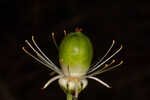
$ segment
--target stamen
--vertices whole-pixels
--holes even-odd
[[[52,78],[46,83],[42,89],[48,88],[46,87],[49,85],[56,80],[63,77],[63,75],[60,75],[56,76]]]
[[[64,34],[66,37],[67,33],[66,30],[64,30]]]
[[[50,66],[49,68],[51,68],[57,70],[57,72],[62,73],[61,70],[57,68],[57,66],[50,59],[48,59],[48,57],[43,53],[34,40],[34,36],[32,36],[32,40],[37,49],[40,51],[40,53],[38,53],[38,51],[35,50],[28,40],[25,40],[25,41],[35,53],[37,54],[38,57]],[[40,54],[40,53],[42,53]],[[42,56],[42,55],[44,55]],[[43,56],[45,56],[43,57]],[[44,58],[44,57],[46,57]],[[45,59],[45,58],[47,58]],[[42,54],[42,55],[41,55]],[[46,59],[47,59],[47,60]],[[47,61],[48,60],[48,61]],[[52,67],[53,67],[53,68]]]
[[[44,57],[39,54],[28,41],[29,40],[25,40],[25,41],[30,47],[37,55],[39,57],[41,58],[39,59],[45,60],[43,61],[47,62]]]
[[[50,76],[52,76],[56,74],[56,72],[52,71],[54,72],[49,73]]]
[[[95,77],[89,76],[86,77],[94,80],[100,83],[108,88],[111,88],[108,84],[99,79]]]
[[[36,54],[37,52],[32,46],[28,40],[25,40],[25,41]]]
[[[123,61],[120,62],[120,63],[116,65],[106,69],[101,71],[99,74],[100,74],[113,69],[121,65],[122,63],[123,65]]]
[[[108,50],[105,54],[94,66],[89,69],[89,71],[96,67],[96,66],[102,62],[104,58],[108,55],[115,43],[115,40],[113,40],[111,45]]]
[[[52,65],[50,65],[41,60],[34,56],[30,53],[23,47],[22,46],[22,50],[30,56],[42,64],[54,71],[58,73],[59,74],[61,74],[61,72],[60,72],[52,67],[54,66]]]
[[[34,56],[30,53],[23,47],[22,46],[22,50],[29,55],[41,63],[45,65],[47,65],[47,64]]]
[[[94,71],[100,67],[113,57],[119,52],[120,52],[123,47],[122,44],[119,49],[117,51],[104,61],[98,65],[96,65],[98,66],[92,69],[93,70],[88,71],[88,73],[90,73]]]
[[[66,69],[65,67],[61,69],[63,69],[63,74],[67,77],[71,77],[69,66],[69,64]]]
[[[69,66],[68,64],[67,70],[67,74],[70,78],[71,77],[70,72]]]
[[[115,61],[114,58],[110,64],[105,64],[105,65],[101,70],[100,68],[101,71],[107,68],[112,65]]]
[[[39,51],[43,55],[42,57],[36,50],[38,56],[40,56],[42,59],[44,59],[44,61],[46,61],[48,63],[52,64],[56,70],[59,70],[60,71],[60,69],[42,51],[38,46],[36,43],[34,39],[34,36],[32,36],[32,41],[33,41],[33,43]],[[44,58],[44,57],[46,57]],[[47,58],[45,59],[45,58]],[[47,60],[46,60],[47,59]]]
[[[78,83],[79,82],[75,81],[75,97],[77,100],[78,96]]]
[[[123,61],[120,62],[120,63],[109,68],[106,68],[102,70],[99,70],[90,74],[89,76],[93,76],[103,73],[107,71],[109,71],[121,65],[122,63],[123,65]]]
[[[61,73],[60,69],[57,68],[55,65],[48,62],[42,55],[40,55],[40,53],[39,53],[33,48],[33,46],[28,42],[28,40],[25,41],[30,47],[37,55],[40,59],[43,60],[44,62],[47,63],[50,67],[49,68],[52,68],[53,67],[53,69],[56,69],[57,70],[57,72]],[[33,39],[33,42],[35,42],[34,39]],[[33,37],[32,37],[33,38]]]
[[[58,50],[58,46],[56,42],[54,34],[56,33],[52,32],[51,35],[52,33],[52,37],[54,44]]]
[[[78,89],[76,85],[75,88],[75,98],[78,98],[78,90],[76,89]]]

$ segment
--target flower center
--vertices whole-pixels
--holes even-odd
[[[66,77],[60,78],[58,82],[59,82],[60,87],[67,93],[76,94],[80,93],[83,89],[87,86],[88,82],[86,79],[81,79],[80,77],[74,76],[72,77]]]

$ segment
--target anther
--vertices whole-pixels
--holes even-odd
[[[63,63],[64,59],[60,59],[60,62]]]
[[[52,33],[52,38],[55,45],[58,50],[58,46],[56,42],[54,34],[56,33],[52,32],[51,35]]]
[[[115,40],[113,40],[112,44],[115,44]]]
[[[122,50],[123,46],[123,45],[121,45],[120,47]]]
[[[122,61],[119,63],[122,64],[124,62]]]
[[[32,40],[34,40],[34,36],[32,34]]]
[[[22,50],[24,50],[24,47],[22,47]]]
[[[66,30],[64,30],[64,34],[66,37],[67,33]]]

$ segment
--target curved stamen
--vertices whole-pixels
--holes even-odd
[[[99,79],[95,77],[89,76],[87,76],[87,78],[92,79],[100,83],[108,88],[111,88],[108,84]]]
[[[87,75],[88,74],[94,71],[100,67],[113,57],[119,52],[120,52],[123,47],[122,44],[119,49],[117,51],[104,61],[98,65],[96,65],[98,66],[94,68],[89,71],[88,71]]]
[[[52,78],[46,83],[42,89],[48,88],[46,87],[49,85],[56,80],[63,77],[63,75],[58,75]]]

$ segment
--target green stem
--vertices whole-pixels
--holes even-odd
[[[67,100],[73,100],[73,98],[72,94],[68,93],[67,94]]]

